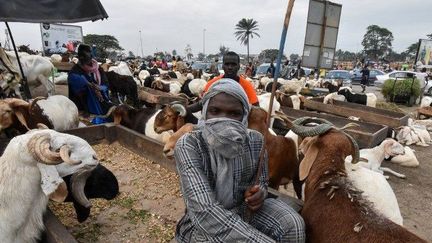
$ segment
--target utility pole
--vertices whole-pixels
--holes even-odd
[[[143,51],[142,38],[141,34],[141,30],[139,30],[140,37],[140,41],[141,53],[141,58],[145,57],[144,56]]]
[[[203,53],[205,57],[205,33],[206,29],[204,27],[203,32]]]

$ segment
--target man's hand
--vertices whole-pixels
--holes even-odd
[[[247,189],[244,194],[245,200],[248,206],[251,211],[256,211],[263,205],[264,201],[265,197],[264,199],[265,194],[264,190],[259,187],[259,185],[255,185]]]

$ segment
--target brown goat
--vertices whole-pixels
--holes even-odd
[[[38,123],[44,124],[52,129],[53,125],[47,117],[47,116],[43,114],[43,110],[37,105],[37,100],[46,99],[42,97],[38,97],[30,103],[20,99],[14,98],[8,98],[0,101],[0,130],[7,129],[5,132],[8,137],[12,137],[17,135],[26,133],[28,130],[36,128]]]
[[[354,147],[349,138],[343,132],[331,129],[322,135],[304,139],[300,147],[305,156],[300,165],[300,180],[305,178],[305,202],[301,213],[306,223],[306,233],[308,242],[398,242],[426,242],[401,226],[394,223],[383,216],[376,213],[368,201],[362,197],[361,192],[354,188],[348,179],[345,169],[345,157],[354,153]]]
[[[172,130],[175,132],[182,127],[185,123],[186,110],[185,107],[179,104],[176,104],[172,105],[168,105],[163,108],[162,111],[157,114],[155,120],[154,125],[154,129],[156,133],[161,133],[165,131]]]
[[[179,129],[186,123],[190,123],[197,124],[198,120],[192,113],[188,112],[185,107],[181,104],[172,104],[164,107],[160,113],[158,113],[155,119],[154,128],[155,132],[160,133],[165,131],[172,130],[175,132]]]
[[[290,138],[271,135],[268,129],[267,118],[267,113],[264,109],[257,107],[252,107],[248,120],[248,128],[255,130],[263,134],[265,140],[265,144],[268,155],[269,179],[269,185],[271,188],[278,189],[283,179],[286,178],[293,181],[294,190],[299,198],[301,198],[301,184],[298,178],[298,170],[299,166],[298,155],[295,142]]]

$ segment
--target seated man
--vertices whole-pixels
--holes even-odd
[[[68,76],[69,98],[76,104],[79,110],[88,113],[99,115],[105,114],[112,105],[109,99],[109,93],[107,85],[105,73],[99,65],[96,60],[92,59],[90,46],[83,44],[81,44],[78,49],[78,55],[79,63],[75,64],[69,73]]]
[[[247,129],[248,114],[250,107],[247,96],[237,81],[227,79],[222,79],[211,86],[203,98],[202,120],[199,121],[197,130],[191,132],[180,138],[176,145],[175,156],[182,194],[186,205],[186,213],[177,225],[176,240],[180,242],[305,242],[305,228],[304,221],[298,213],[283,202],[277,199],[266,198],[268,181],[267,155],[264,159],[258,185],[254,185],[257,175],[260,153],[263,148],[263,137],[259,132]]]

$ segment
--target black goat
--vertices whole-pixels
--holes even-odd
[[[327,81],[328,82],[324,82],[322,86],[325,88],[326,88],[330,91],[328,92],[331,93],[338,92],[340,88],[341,86],[342,88],[342,83],[338,82],[338,85],[337,86],[333,84],[332,83]]]
[[[367,95],[363,94],[357,94],[353,93],[348,89],[345,88],[338,91],[338,94],[341,95],[345,96],[347,102],[360,104],[365,105],[367,104]]]
[[[113,95],[114,94],[121,94],[121,95],[129,97],[132,101],[135,107],[139,107],[139,102],[137,89],[137,85],[133,77],[125,75],[121,75],[116,73],[112,71],[108,72],[106,72],[106,76],[109,84],[109,88]]]
[[[85,195],[88,199],[97,198],[103,198],[107,200],[112,200],[118,195],[119,191],[119,187],[117,179],[113,173],[109,170],[100,164],[98,164],[89,177],[86,182],[84,190]],[[73,197],[71,193],[69,193],[64,202],[72,202],[75,209],[76,214],[78,222],[83,222],[89,217],[91,208],[86,208],[79,204]],[[62,178],[67,186],[69,192],[73,191],[72,190],[71,183],[71,175]]]

